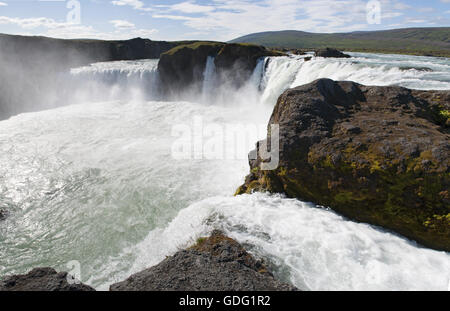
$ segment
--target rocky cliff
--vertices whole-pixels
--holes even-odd
[[[214,57],[214,64],[219,78],[218,85],[223,84],[225,81],[236,87],[242,86],[250,77],[256,65],[259,58],[267,56],[274,56],[283,55],[279,52],[268,50],[262,46],[243,44],[228,44],[217,42],[198,42],[190,44],[178,46],[161,55],[160,61],[158,67],[163,87],[166,93],[170,94],[188,91],[197,94],[201,89],[203,78],[208,56]]]
[[[270,120],[270,124],[280,124],[280,162],[277,170],[265,171],[260,170],[261,159],[250,161],[251,173],[247,177],[244,185],[238,189],[237,194],[264,191],[284,193],[288,196],[310,201],[329,207],[352,219],[384,227],[417,241],[426,246],[440,250],[450,251],[450,174],[449,166],[450,158],[449,125],[450,91],[420,91],[397,87],[383,87],[365,86],[350,82],[337,82],[327,79],[321,79],[300,87],[288,90],[280,96]]]

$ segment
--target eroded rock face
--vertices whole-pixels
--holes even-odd
[[[397,87],[379,87],[365,86],[350,82],[337,82],[327,79],[320,79],[309,84],[288,90],[279,98],[270,120],[270,124],[280,124],[280,163],[278,169],[271,171],[260,171],[261,159],[250,161],[251,173],[247,177],[244,185],[238,189],[237,194],[265,191],[284,193],[288,196],[310,201],[330,207],[351,219],[385,227],[432,248],[450,251],[450,173],[449,166],[450,156],[449,127],[450,91],[420,91]]]
[[[110,290],[115,291],[221,291],[227,290],[232,291],[244,291],[267,290],[290,291],[297,289],[293,286],[277,281],[262,263],[254,258],[244,250],[240,244],[215,230],[209,238],[200,239],[196,245],[186,250],[179,251],[173,256],[167,258],[156,266],[138,273],[119,283],[111,285]]]
[[[57,272],[51,268],[37,268],[24,275],[15,275],[6,278],[0,282],[0,291],[95,291],[92,287],[79,283],[70,283],[67,281],[73,279],[65,272]]]
[[[267,56],[274,56],[281,55],[280,52],[271,51],[261,46],[244,44],[228,44],[217,42],[198,42],[179,46],[167,52],[162,54],[158,65],[158,69],[165,93],[179,93],[184,90],[188,89],[196,95],[201,90],[202,82],[208,56],[215,57],[214,62],[219,78],[218,85],[225,81],[230,82],[235,86],[238,87],[245,83],[251,76],[259,58]]]
[[[315,51],[315,55],[319,57],[332,58],[350,58],[351,56],[347,54],[341,52],[336,49],[332,48],[327,48],[323,49],[320,49]]]
[[[227,44],[220,50],[215,59],[215,64],[218,72],[222,79],[226,81],[232,81],[234,85],[238,87],[249,80],[260,58],[268,56],[279,56],[284,54],[275,51],[271,51],[262,46],[247,44],[235,44]]]
[[[167,93],[173,92],[177,93],[184,89],[192,88],[194,92],[199,92],[201,88],[203,77],[208,56],[215,56],[224,45],[223,43],[211,42],[200,42],[177,47],[161,55],[160,60],[158,65],[158,69],[163,89]]]

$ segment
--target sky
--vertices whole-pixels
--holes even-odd
[[[369,1],[359,0],[168,0],[164,1],[156,0],[0,0],[0,33],[28,35],[41,35],[60,38],[126,39],[140,37],[155,40],[176,40],[189,39],[227,41],[243,35],[256,32],[286,30],[297,30],[320,33],[327,32],[342,32],[389,29],[412,27],[450,27],[450,0],[373,0]]]

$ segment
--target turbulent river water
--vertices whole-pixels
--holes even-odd
[[[0,207],[8,211],[8,217],[0,223],[0,276],[25,272],[36,266],[49,266],[74,273],[84,282],[102,290],[136,272],[153,265],[216,228],[223,230],[269,264],[277,277],[305,290],[447,290],[450,279],[450,254],[424,248],[404,238],[370,225],[350,221],[325,208],[281,196],[258,193],[233,197],[234,192],[248,172],[247,154],[257,140],[265,136],[265,128],[277,98],[286,89],[325,77],[337,80],[350,80],[369,85],[398,85],[419,89],[450,89],[450,59],[438,58],[352,53],[352,59],[331,59],[315,58],[306,62],[299,56],[271,58],[261,60],[248,84],[235,91],[214,84],[214,60],[208,59],[202,93],[196,101],[164,101],[158,94],[157,60],[127,61],[94,64],[72,70],[69,78],[74,88],[71,97],[77,104],[40,112],[22,114],[0,123]],[[255,125],[259,130],[239,144],[233,135],[226,135],[231,126]],[[205,150],[213,136],[226,147],[209,155]],[[176,155],[178,145],[191,146],[181,157]]]

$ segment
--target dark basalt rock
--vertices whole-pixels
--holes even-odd
[[[264,291],[268,290],[285,291],[298,290],[290,285],[277,281],[262,263],[254,258],[244,250],[240,244],[215,230],[209,238],[200,239],[196,245],[188,249],[177,252],[174,256],[168,257],[158,265],[138,273],[119,283],[111,285],[110,290],[115,291],[224,291]]]
[[[218,72],[224,81],[232,81],[237,87],[249,80],[260,58],[268,56],[280,56],[285,54],[280,52],[268,50],[262,46],[247,44],[238,44],[234,43],[224,45],[222,49],[218,53],[215,59],[215,64]]]
[[[67,280],[72,278],[65,272],[57,272],[51,268],[37,268],[24,275],[15,275],[6,278],[0,282],[0,291],[95,291],[92,287],[79,283],[70,284]]]
[[[280,96],[269,123],[280,125],[280,158],[279,167],[271,172],[260,170],[261,159],[250,160],[251,172],[247,177],[244,185],[238,189],[237,194],[265,191],[284,193],[288,196],[310,201],[329,207],[354,220],[382,226],[415,240],[426,246],[440,250],[450,251],[450,172],[449,168],[450,156],[449,125],[450,91],[420,91],[397,87],[383,87],[365,86],[351,82],[337,82],[327,79],[320,79],[309,84],[288,90]]]
[[[185,90],[197,95],[201,88],[208,55],[216,58],[214,61],[219,78],[218,84],[222,84],[224,81],[231,82],[235,87],[239,87],[248,80],[257,64],[258,59],[262,57],[284,55],[283,53],[269,50],[261,46],[245,44],[228,44],[217,42],[198,42],[179,46],[171,50],[162,54],[158,65],[158,69],[165,93],[179,94]]]
[[[320,49],[315,51],[315,55],[318,57],[333,58],[349,58],[352,56],[343,53],[333,48],[327,48],[323,49]]]
[[[164,93],[178,93],[184,89],[190,88],[194,92],[200,92],[205,68],[208,56],[216,56],[217,54],[224,45],[224,43],[212,42],[199,42],[191,44],[179,46],[167,52],[162,54],[158,65],[158,69]]]

